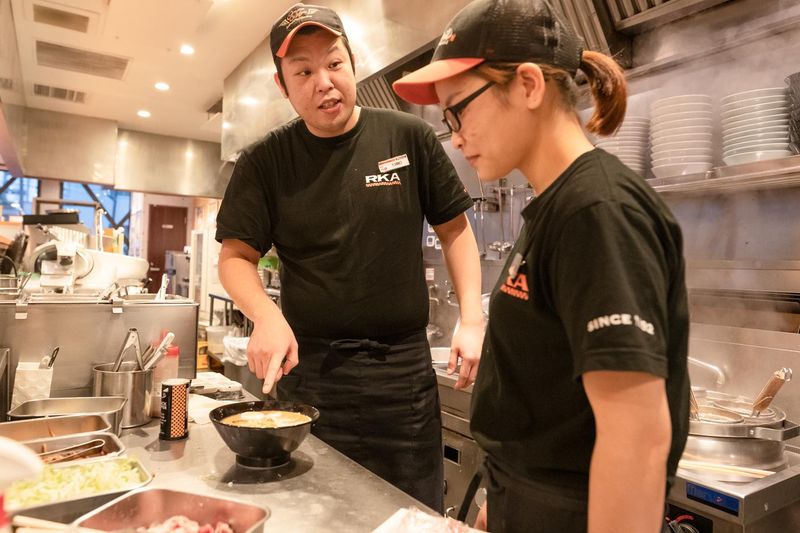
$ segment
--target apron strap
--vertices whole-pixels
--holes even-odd
[[[467,488],[465,493],[457,515],[457,520],[464,522],[466,521],[467,515],[472,501],[483,478],[484,467],[480,466],[473,476]]]
[[[343,351],[357,351],[388,352],[390,349],[390,345],[381,343],[370,339],[339,339],[331,342],[329,346],[333,349]]]

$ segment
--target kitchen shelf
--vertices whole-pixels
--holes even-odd
[[[716,167],[705,173],[687,175],[664,178],[656,178],[648,180],[650,184],[657,192],[665,194],[687,194],[717,192],[725,192],[800,186],[800,155],[783,158],[731,166]]]

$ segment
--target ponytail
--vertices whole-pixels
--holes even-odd
[[[622,123],[625,115],[627,102],[627,88],[624,74],[620,66],[610,57],[602,53],[587,50],[582,53],[580,68],[587,78],[594,104],[594,111],[585,128],[592,133],[606,136],[614,133]]]

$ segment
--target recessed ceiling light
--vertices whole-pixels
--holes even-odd
[[[194,49],[191,45],[187,44],[183,44],[180,48],[180,53],[184,54],[185,55],[191,55],[195,53]]]
[[[137,113],[138,116],[143,118],[147,118],[151,116],[151,114],[149,111],[145,110],[139,110]]]
[[[166,91],[170,89],[170,85],[168,83],[164,82],[158,82],[154,84],[155,88],[160,91]]]

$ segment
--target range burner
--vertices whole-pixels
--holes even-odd
[[[785,455],[789,466],[769,476],[745,483],[736,483],[709,479],[686,472],[679,472],[668,498],[672,514],[685,515],[689,518],[682,525],[692,526],[681,530],[702,533],[771,533],[781,531],[797,531],[800,526],[800,449],[787,445]]]

